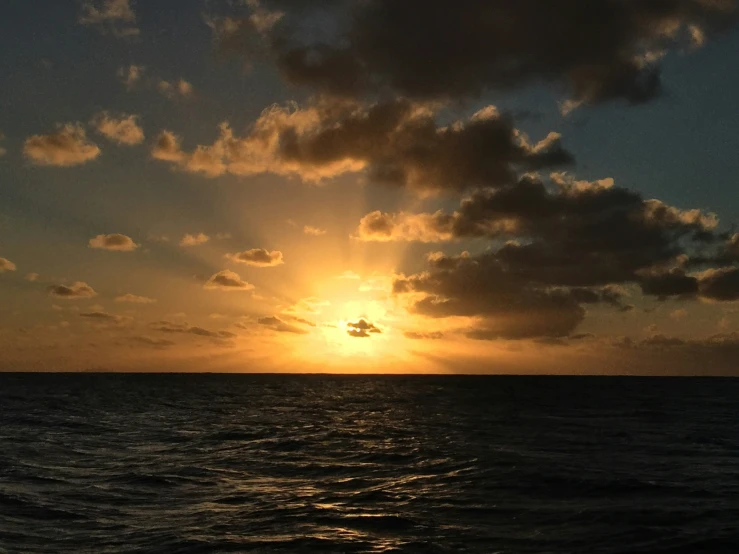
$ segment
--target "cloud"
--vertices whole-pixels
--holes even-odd
[[[237,263],[243,263],[251,266],[260,267],[273,267],[284,263],[282,251],[268,251],[262,248],[256,248],[240,252],[226,255],[227,258]]]
[[[85,0],[82,4],[82,10],[78,20],[80,24],[95,26],[104,34],[110,32],[113,36],[120,37],[125,37],[138,35],[140,31],[136,26],[136,15],[130,5],[129,0]]]
[[[706,299],[716,301],[734,301],[739,300],[739,268],[735,267],[723,267],[725,268],[709,269],[699,275],[697,279],[699,292],[700,296]]]
[[[49,287],[49,294],[55,297],[65,299],[72,299],[91,298],[98,295],[86,282],[76,282],[71,285],[57,285]]]
[[[408,331],[403,333],[405,337],[414,340],[437,340],[443,338],[444,334],[440,332],[416,332]]]
[[[17,267],[15,264],[6,258],[0,258],[0,273],[2,273],[6,271],[16,271]]]
[[[170,99],[181,98],[188,98],[192,96],[194,90],[192,84],[181,78],[176,81],[168,81],[161,79],[157,82],[156,87],[159,92],[164,96]]]
[[[128,293],[115,298],[115,302],[125,303],[148,304],[155,303],[157,300],[147,297],[132,294]]]
[[[393,289],[396,294],[416,293],[409,309],[414,313],[433,318],[464,317],[475,318],[478,324],[467,332],[469,338],[490,340],[498,338],[513,339],[541,337],[561,337],[569,335],[583,320],[585,312],[574,296],[567,291],[552,290],[548,287],[538,286],[518,276],[492,254],[458,257],[441,264],[436,260],[437,268],[408,277],[399,277],[394,281]]]
[[[127,90],[131,90],[141,82],[146,69],[144,66],[132,64],[127,67],[120,67],[117,74],[122,83],[126,86]]]
[[[355,322],[347,322],[346,325],[347,335],[357,338],[366,338],[371,336],[371,334],[379,334],[383,332],[376,326],[365,319],[362,318]]]
[[[203,233],[194,234],[189,234],[189,233],[184,235],[180,242],[179,241],[180,246],[187,247],[195,246],[203,244],[209,241],[211,238]]]
[[[693,210],[681,210],[654,200],[644,200],[638,193],[612,185],[612,180],[588,182],[567,180],[555,173],[548,187],[541,179],[529,176],[522,178],[517,184],[496,189],[480,189],[462,201],[458,210],[452,213],[437,212],[433,214],[370,214],[362,220],[357,235],[369,240],[440,240],[483,238],[509,241],[493,255],[521,280],[556,286],[592,286],[629,282],[640,282],[646,294],[661,294],[659,283],[654,282],[655,267],[669,262],[680,255],[703,250],[719,237],[713,232],[718,222],[715,215]]]
[[[144,141],[144,132],[138,122],[138,116],[122,114],[118,116],[111,116],[106,110],[96,115],[91,122],[96,130],[110,140],[122,145],[135,145]]]
[[[67,123],[59,128],[57,132],[44,135],[33,135],[26,140],[24,146],[24,154],[34,165],[68,167],[84,164],[97,158],[101,153],[99,147],[87,139],[86,132],[80,123]]]
[[[237,336],[233,333],[225,330],[214,331],[196,326],[191,326],[186,323],[176,323],[168,321],[159,321],[151,324],[151,327],[155,330],[166,333],[188,334],[215,339],[228,339]]]
[[[90,312],[84,312],[79,314],[80,316],[85,318],[90,319],[109,322],[114,322],[118,323],[125,320],[124,317],[111,314],[101,311],[92,311]]]
[[[34,272],[26,274],[25,279],[30,282],[35,282],[39,279],[40,275],[37,273],[32,273]],[[2,261],[0,261],[0,265],[2,265]]]
[[[708,37],[732,27],[737,15],[734,0],[665,0],[658,3],[613,0],[554,2],[496,2],[429,0],[420,10],[395,0],[377,0],[370,2],[356,2],[334,10],[315,7],[316,13],[330,14],[337,29],[335,41],[324,35],[307,41],[303,32],[310,23],[301,9],[278,2],[262,2],[267,9],[285,9],[284,21],[268,32],[268,39],[262,43],[288,83],[307,86],[317,91],[345,97],[356,97],[389,92],[416,99],[465,99],[493,90],[506,91],[539,82],[550,82],[557,88],[569,91],[571,105],[592,104],[618,99],[634,104],[648,102],[662,93],[658,52],[700,46]],[[244,41],[244,49],[253,43]]]
[[[0,147],[0,157],[2,157],[6,155],[7,154],[7,150],[3,147]],[[5,135],[0,130],[0,141],[4,141],[5,139]]]
[[[356,280],[361,279],[361,276],[356,273],[355,272],[350,270],[345,270],[342,274],[337,276],[338,279]]]
[[[682,309],[675,309],[677,310],[673,310],[670,314],[670,317],[675,320],[681,320],[686,318],[688,314],[686,310]]]
[[[402,241],[437,242],[452,240],[454,236],[450,227],[450,217],[440,211],[433,214],[412,214],[401,212],[394,214],[381,212],[378,210],[363,216],[353,237],[362,241],[374,241],[379,242]]]
[[[232,291],[249,291],[254,289],[254,286],[242,280],[239,275],[232,271],[228,270],[222,270],[209,278],[203,287],[206,289]]]
[[[278,332],[298,334],[308,334],[309,331],[303,328],[293,325],[287,323],[275,316],[265,317],[258,319],[258,324],[266,326]]]
[[[152,157],[172,164],[182,170],[214,177],[225,174],[246,175],[265,173],[298,177],[311,183],[348,173],[362,173],[371,181],[397,187],[409,187],[424,192],[460,191],[483,186],[502,186],[514,183],[519,170],[537,170],[571,163],[574,159],[560,144],[556,133],[537,143],[532,143],[514,127],[511,118],[488,107],[468,118],[441,127],[435,120],[438,107],[397,99],[369,105],[325,99],[315,101],[304,108],[274,106],[264,111],[244,137],[237,137],[227,122],[220,125],[220,136],[210,145],[201,145],[191,152],[182,151],[179,137],[168,131],[161,131],[152,151]]]
[[[285,310],[283,311],[290,313],[320,313],[322,307],[330,306],[330,302],[316,297],[308,297],[300,300]]]
[[[328,232],[324,229],[308,225],[303,227],[303,233],[310,236],[319,236],[324,235]]]
[[[175,342],[167,339],[157,339],[145,336],[134,336],[130,338],[131,342],[142,345],[158,349],[162,349],[177,345]]]
[[[102,249],[110,251],[129,252],[133,251],[139,247],[131,238],[125,235],[116,233],[105,235],[101,234],[89,240],[89,248]]]

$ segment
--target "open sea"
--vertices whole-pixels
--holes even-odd
[[[566,377],[179,375],[65,374],[0,374],[0,552],[5,553],[365,553],[633,553],[656,554],[739,553],[739,379]]]

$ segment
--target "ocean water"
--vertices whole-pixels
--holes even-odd
[[[662,378],[198,375],[70,375],[0,374],[0,553],[408,552],[413,553],[739,553],[739,379]]]

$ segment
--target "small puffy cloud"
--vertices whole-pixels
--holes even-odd
[[[99,235],[89,240],[89,248],[102,249],[110,251],[129,252],[133,251],[139,247],[131,238],[125,235],[116,233],[104,235],[104,234]]]
[[[104,34],[110,32],[113,36],[120,37],[134,36],[139,34],[140,32],[136,25],[136,15],[130,4],[130,0],[85,0],[82,4],[82,10],[78,20],[80,24],[95,26]]]
[[[85,282],[76,282],[71,285],[57,285],[49,287],[49,294],[52,296],[63,299],[73,299],[92,298],[98,294]]]
[[[270,317],[265,317],[258,319],[258,323],[268,327],[278,332],[281,332],[297,334],[306,334],[309,332],[305,329],[285,322],[277,317],[272,316]]]
[[[0,273],[7,271],[14,271],[18,268],[17,267],[14,263],[9,260],[5,258],[0,258]]]
[[[180,242],[179,241],[180,246],[187,247],[195,246],[203,244],[209,241],[210,237],[204,233],[190,234],[189,233],[184,235]]]
[[[209,278],[206,282],[204,286],[205,289],[230,291],[249,291],[254,289],[253,285],[242,280],[238,274],[229,270],[222,270]]]
[[[90,124],[101,134],[110,140],[122,145],[135,145],[144,141],[144,133],[138,121],[138,116],[122,114],[118,116],[114,116],[105,111],[94,117]]]
[[[101,152],[97,145],[87,139],[85,130],[80,123],[69,123],[60,127],[58,131],[44,135],[34,135],[28,138],[25,142],[23,151],[26,158],[36,165],[67,167],[84,164],[98,157]]]
[[[6,155],[7,151],[4,147],[0,147],[0,157],[2,157]],[[1,131],[0,133],[0,141],[4,141],[5,140],[5,136]]]
[[[319,236],[324,235],[328,232],[324,229],[308,225],[306,225],[303,229],[303,233],[310,236]]]
[[[366,338],[371,336],[371,334],[378,334],[383,332],[378,327],[362,318],[355,322],[347,322],[346,325],[347,335],[357,338]]]
[[[284,263],[282,251],[268,251],[262,248],[256,248],[242,252],[225,255],[227,258],[237,263],[243,263],[251,266],[260,267],[273,267]]]
[[[128,293],[129,294],[122,295],[115,298],[116,302],[124,303],[147,304],[155,303],[156,300],[148,297],[136,295]]]
[[[164,96],[170,99],[181,98],[189,98],[193,93],[193,88],[192,84],[181,78],[176,81],[168,81],[161,79],[156,86],[157,90]]]
[[[670,313],[670,317],[675,320],[681,320],[687,317],[687,311],[684,309],[676,309]]]
[[[127,67],[120,67],[117,74],[121,82],[125,85],[128,90],[131,90],[138,85],[141,81],[146,68],[140,65],[131,64]]]
[[[38,280],[40,276],[38,275],[40,274],[36,273],[33,272],[31,273],[26,274],[25,279],[30,282],[34,282]]]
[[[351,270],[347,270],[342,273],[342,274],[337,276],[338,279],[355,280],[357,280],[361,278],[358,274]]]

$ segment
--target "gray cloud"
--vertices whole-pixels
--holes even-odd
[[[375,0],[367,2],[337,2],[333,13],[339,29],[336,41],[330,37],[305,41],[299,23],[306,16],[281,3],[263,2],[266,7],[286,10],[287,14],[269,35],[268,49],[287,82],[342,96],[355,96],[388,91],[414,98],[456,99],[478,95],[487,90],[505,90],[543,81],[566,87],[571,95],[569,106],[620,99],[632,104],[644,103],[662,94],[659,61],[664,51],[686,47],[697,48],[710,36],[733,25],[736,16],[734,0],[664,0],[657,2],[610,0],[588,0],[496,2],[430,0],[419,6],[393,0]]]
[[[367,338],[371,336],[371,334],[378,334],[382,333],[382,330],[372,323],[363,318],[361,318],[355,322],[348,322],[346,325],[348,335],[357,338]]]
[[[191,152],[182,151],[179,137],[168,131],[161,132],[152,151],[153,158],[170,163],[183,170],[213,177],[229,173],[240,175],[267,173],[298,177],[314,182],[348,173],[363,173],[371,181],[397,187],[405,186],[424,191],[459,191],[484,186],[502,186],[514,183],[518,172],[553,167],[572,162],[572,156],[560,145],[558,133],[551,133],[539,143],[532,144],[514,127],[511,118],[488,106],[467,119],[442,126],[436,122],[437,107],[396,99],[367,106],[353,102],[319,99],[302,109],[273,107],[264,111],[245,137],[237,137],[227,123],[221,124],[219,137],[212,145],[201,145]]]

